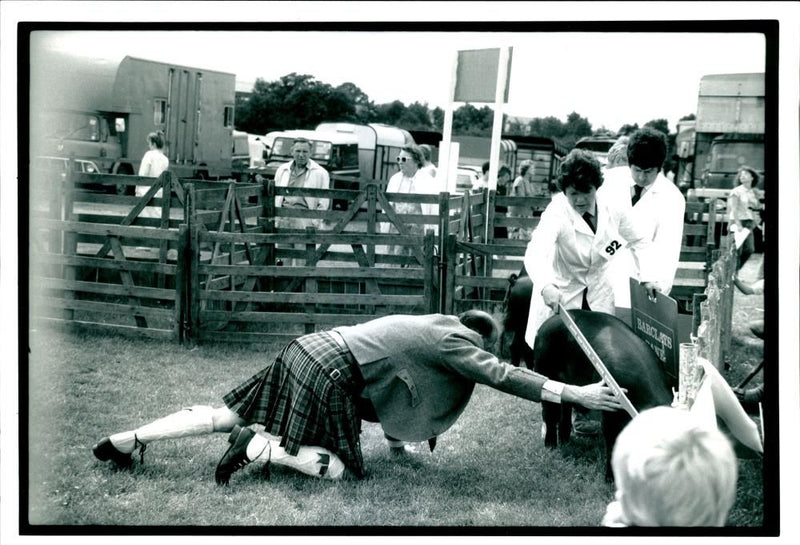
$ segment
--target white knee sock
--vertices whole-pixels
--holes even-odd
[[[213,420],[213,409],[209,406],[194,406],[182,410],[135,429],[110,436],[111,444],[120,451],[126,453],[132,452],[136,447],[136,441],[145,444],[155,440],[207,434],[214,431]]]
[[[293,468],[305,474],[326,479],[337,480],[341,478],[345,468],[341,459],[329,450],[322,447],[312,446],[302,446],[296,456],[288,454],[277,439],[271,439],[257,432],[247,445],[246,456],[252,461],[270,462]]]

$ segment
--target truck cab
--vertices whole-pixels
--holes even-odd
[[[763,184],[764,166],[764,152],[763,135],[745,135],[731,134],[717,137],[712,141],[707,162],[700,174],[702,188],[732,190],[735,186],[735,177],[740,166],[748,165],[759,173],[760,185]]]

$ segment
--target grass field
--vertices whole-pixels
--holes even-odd
[[[603,480],[603,452],[599,441],[582,439],[555,450],[545,449],[539,436],[540,404],[518,399],[479,385],[468,408],[454,427],[441,436],[433,454],[422,444],[414,445],[417,452],[400,460],[390,455],[377,425],[365,424],[362,442],[369,477],[363,481],[324,482],[273,466],[269,482],[255,463],[234,475],[228,488],[214,484],[214,468],[227,446],[227,434],[152,443],[147,450],[143,466],[137,462],[130,470],[118,470],[93,458],[90,446],[104,435],[134,427],[184,407],[198,404],[219,405],[222,394],[267,364],[278,347],[203,345],[192,350],[166,342],[60,333],[38,329],[31,333],[29,391],[28,520],[32,525],[195,526],[259,527],[266,534],[276,527],[317,526],[400,527],[527,527],[534,534],[537,527],[597,527],[614,490]],[[738,383],[761,359],[761,343],[748,332],[746,322],[761,317],[763,298],[736,293],[732,368],[726,375],[732,385]],[[740,477],[736,502],[728,520],[729,526],[754,528],[763,525],[763,464],[759,458],[740,459]]]

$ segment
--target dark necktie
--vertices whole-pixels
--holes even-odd
[[[588,212],[587,212],[583,214],[583,218],[589,226],[593,233],[596,233],[596,228],[593,221],[593,215]]]
[[[644,188],[645,187],[639,186],[638,184],[633,186],[634,190],[634,195],[633,195],[631,200],[632,206],[634,205],[640,200],[642,192]]]

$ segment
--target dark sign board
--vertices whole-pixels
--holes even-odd
[[[648,343],[662,362],[662,366],[669,377],[673,386],[678,387],[679,346],[678,333],[678,314],[677,301],[664,294],[658,293],[655,301],[650,300],[645,290],[640,286],[639,282],[631,278],[630,282],[631,304],[631,327],[639,337]]]

